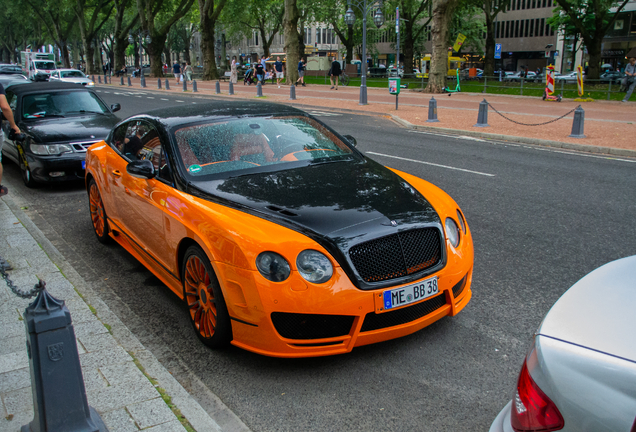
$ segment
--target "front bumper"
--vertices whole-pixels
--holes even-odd
[[[60,156],[53,156],[35,155],[29,152],[27,155],[27,163],[32,177],[35,181],[44,183],[55,182],[79,180],[83,180],[85,176],[85,153],[76,153],[64,154]],[[55,173],[63,173],[63,175],[55,175]]]
[[[310,284],[294,272],[285,283],[269,283],[257,274],[218,263],[217,268],[223,275],[220,279],[232,321],[233,345],[264,355],[278,357],[311,357],[348,353],[355,347],[381,342],[411,334],[448,315],[454,316],[465,307],[472,295],[472,256],[458,265],[449,265],[432,275],[425,276],[424,280],[437,275],[439,293],[422,301],[387,311],[382,310],[382,292],[399,286],[367,291],[356,288],[340,268],[336,268],[332,283],[325,286]],[[253,285],[253,289],[249,288],[249,278]]]

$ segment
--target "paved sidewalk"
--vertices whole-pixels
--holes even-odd
[[[9,271],[10,278],[23,291],[29,291],[40,278],[44,280],[51,295],[64,301],[71,312],[89,405],[95,408],[111,432],[145,431],[164,432],[191,430],[202,432],[222,430],[218,425],[94,293],[68,264],[62,265],[66,275],[51,260],[52,255],[59,264],[64,259],[9,195],[0,199],[0,256],[13,265],[13,270]],[[3,330],[0,336],[0,397],[2,413],[0,420],[0,431],[18,431],[21,426],[33,420],[33,407],[29,365],[27,356],[25,327],[22,314],[32,300],[23,300],[11,292],[4,281],[0,277],[0,324]]]
[[[434,95],[403,89],[399,97],[399,108],[395,110],[395,96],[388,95],[388,89],[368,87],[368,105],[359,106],[359,87],[341,87],[337,90],[331,90],[330,86],[314,84],[296,88],[296,101],[290,101],[290,87],[267,84],[263,87],[264,100],[316,108],[342,109],[392,117],[405,126],[447,133],[459,133],[495,139],[576,149],[576,150],[636,157],[636,103],[612,101],[577,102],[567,98],[560,103],[542,101],[540,97],[466,93],[444,94]],[[585,111],[585,138],[569,138],[572,128],[573,113],[568,114],[564,119],[555,120],[574,109],[580,104]],[[229,82],[221,82],[221,97],[256,99],[256,86],[245,86],[240,80],[234,87],[235,96],[229,96]],[[479,104],[484,98],[498,111],[510,119],[505,119],[489,108],[488,128],[476,127]],[[156,91],[183,94],[182,86],[175,87],[174,78],[170,80],[171,90],[157,90],[157,79],[148,78],[146,91]],[[197,83],[200,96],[218,97],[215,93],[215,81],[202,81]],[[433,95],[437,101],[439,123],[427,123],[429,100]],[[117,80],[107,86],[116,89],[140,91],[139,79],[132,79],[132,87],[120,86]],[[535,124],[556,120],[546,125],[532,126],[517,123]],[[192,91],[192,85],[188,84],[188,92]],[[161,85],[165,88],[165,78]]]

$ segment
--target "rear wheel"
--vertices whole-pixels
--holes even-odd
[[[109,226],[108,221],[99,190],[94,179],[91,179],[89,186],[89,206],[91,218],[95,234],[100,242],[106,244],[111,242],[111,239],[109,235]]]
[[[206,345],[212,348],[221,348],[227,346],[232,339],[231,323],[222,292],[209,260],[203,250],[197,246],[192,246],[186,251],[182,266],[182,271],[184,298],[192,325],[199,339]]]

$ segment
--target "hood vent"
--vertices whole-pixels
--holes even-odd
[[[298,214],[297,214],[285,209],[277,207],[278,206],[276,206],[270,205],[265,207],[270,210],[281,214],[285,216],[294,217],[298,216]]]

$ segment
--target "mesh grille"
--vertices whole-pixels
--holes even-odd
[[[414,305],[380,314],[372,313],[367,314],[363,323],[361,330],[363,332],[386,328],[408,323],[416,320],[429,314],[446,305],[446,297],[444,293],[443,293],[423,302]]]
[[[465,287],[467,278],[468,275],[465,275],[452,289],[454,298],[457,298],[463,291]]]
[[[366,242],[351,248],[349,254],[351,260],[360,276],[365,282],[377,282],[401,277],[424,270],[437,264],[441,258],[441,244],[440,233],[437,228],[423,228],[402,232]]]
[[[282,337],[292,339],[318,339],[344,336],[349,334],[355,317],[353,316],[330,315],[308,314],[302,314],[278,312],[272,312],[271,317],[272,321],[277,331]]]

